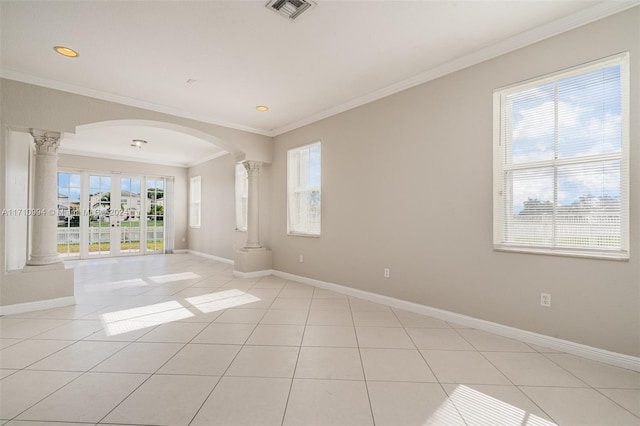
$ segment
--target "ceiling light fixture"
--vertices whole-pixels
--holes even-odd
[[[259,105],[257,107],[256,105],[256,110],[261,111],[267,111],[270,109],[267,106]]]
[[[143,145],[149,143],[145,140],[137,139],[133,139],[135,140],[132,140],[131,147],[137,148],[141,148]]]
[[[74,58],[79,56],[78,52],[70,48],[62,46],[54,46],[54,49],[57,53],[66,57]]]

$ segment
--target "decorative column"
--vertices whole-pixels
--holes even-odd
[[[247,229],[247,239],[244,247],[236,251],[234,259],[234,276],[245,278],[252,278],[269,275],[271,274],[272,262],[272,251],[261,245],[259,231],[259,173],[263,163],[258,161],[247,160],[242,162],[247,172],[248,184]]]
[[[259,191],[258,187],[259,179],[259,174],[262,163],[255,161],[244,161],[243,164],[247,172],[248,181],[247,232],[247,240],[243,249],[261,249],[259,234]]]
[[[57,156],[61,134],[57,132],[52,132],[35,129],[30,129],[30,133],[34,139],[36,148],[35,170],[32,216],[31,254],[27,265],[34,266],[41,266],[62,263],[57,251],[57,230],[58,208],[57,197],[58,193],[57,182]]]

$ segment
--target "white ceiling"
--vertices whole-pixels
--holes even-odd
[[[1,1],[1,73],[3,77],[73,92],[272,136],[412,86],[629,7],[639,1],[586,2],[582,1],[317,1],[318,5],[293,22],[265,8],[266,1],[104,1]],[[81,56],[71,60],[54,53],[53,45],[63,45],[77,50]],[[269,112],[256,112],[255,105],[268,105]],[[200,156],[177,161],[187,164]]]
[[[68,154],[89,155],[108,158],[168,165],[183,167],[188,167],[217,157],[226,154],[224,150],[204,140],[175,130],[134,123],[128,124],[90,125],[78,127],[76,134],[65,134],[60,145],[60,152]],[[133,139],[141,139],[147,141],[141,148],[131,147]]]

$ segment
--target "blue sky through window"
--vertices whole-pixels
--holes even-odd
[[[99,176],[93,175],[89,177],[90,194],[93,194],[110,192],[111,188],[111,177],[105,176]]]
[[[321,183],[321,145],[315,145],[309,148],[309,158],[307,178],[308,182],[307,181],[308,187],[320,187]]]
[[[619,64],[526,89],[509,95],[506,99],[511,108],[510,118],[512,164],[517,164],[553,160],[556,154],[559,159],[583,157],[621,152],[622,147],[621,86],[621,68]],[[557,193],[559,206],[569,206],[584,196],[609,197],[620,200],[620,161],[591,163],[558,170]],[[513,213],[517,214],[523,210],[525,201],[530,198],[552,202],[554,187],[552,168],[516,172],[512,174],[514,186],[513,197]]]
[[[64,197],[68,197],[68,202],[75,202],[79,203],[80,199],[80,182],[81,176],[78,174],[59,172],[58,175],[58,194]]]

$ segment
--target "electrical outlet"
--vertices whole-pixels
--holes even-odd
[[[390,276],[390,269],[388,268],[384,268],[384,278],[389,278]]]
[[[304,262],[304,258],[303,255],[299,255],[299,262],[302,263]]]
[[[544,307],[551,307],[551,295],[547,293],[541,293],[540,298],[540,305]]]

